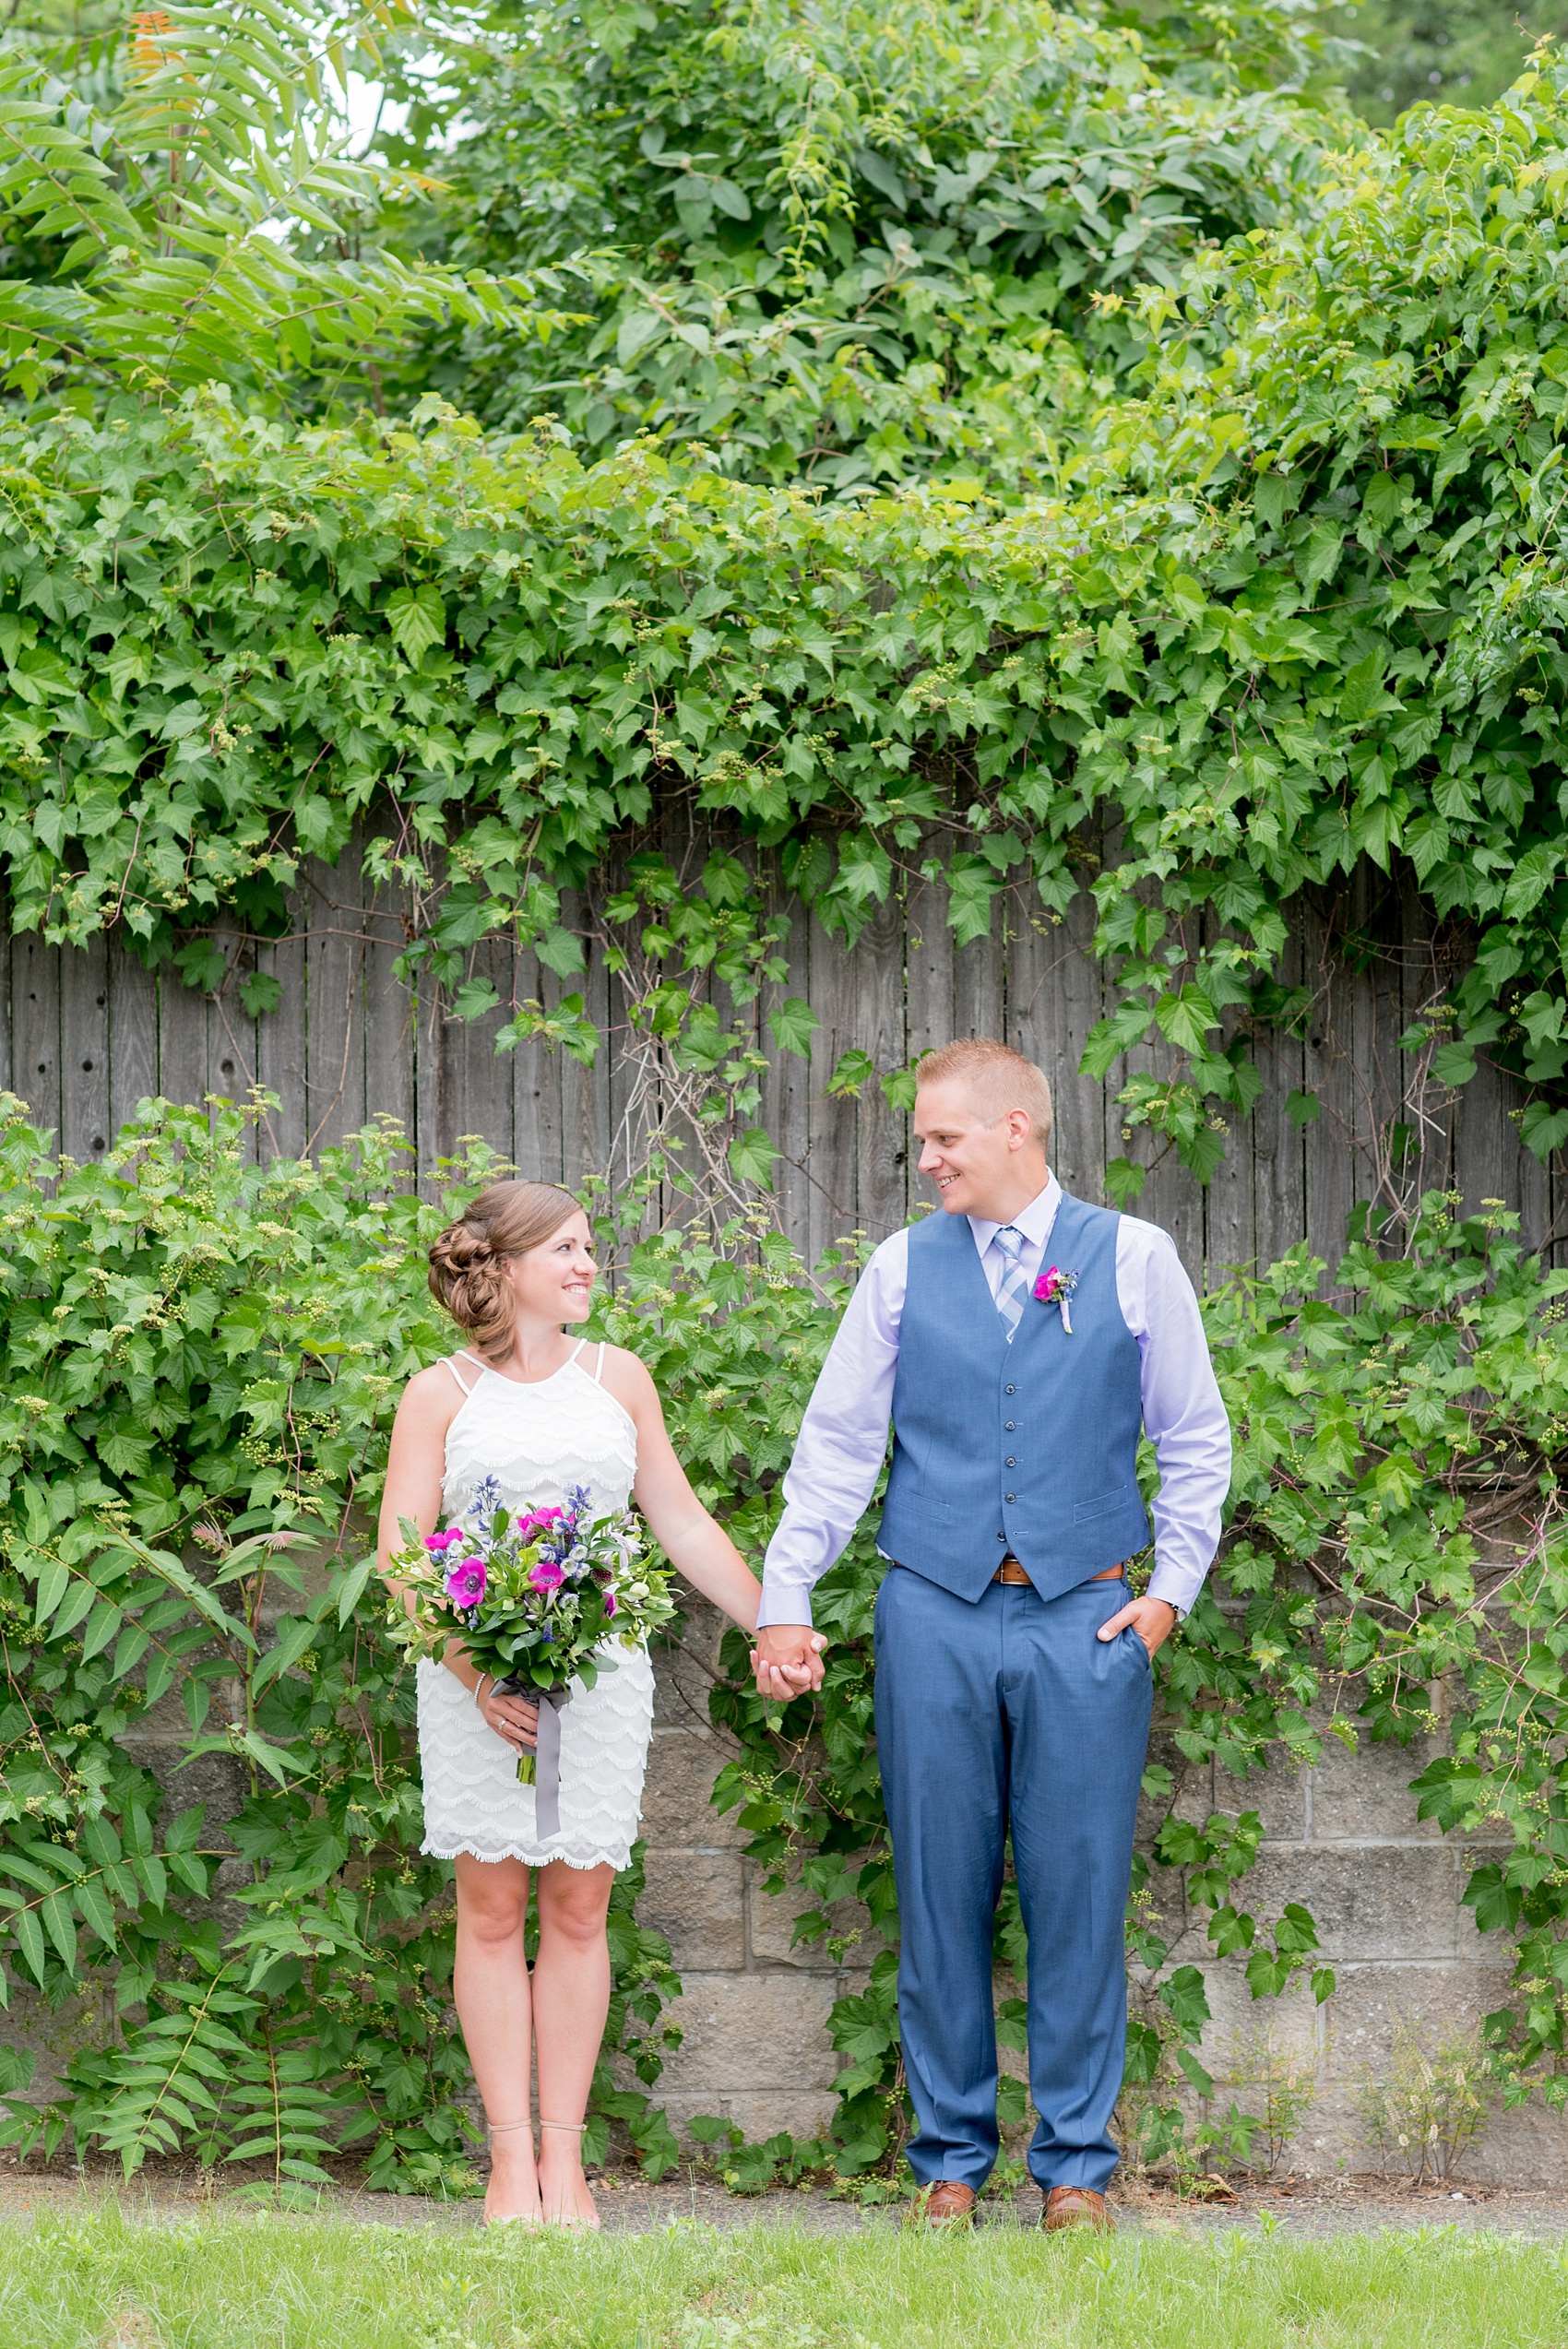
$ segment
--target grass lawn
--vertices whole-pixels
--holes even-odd
[[[1568,2259],[1553,2245],[1445,2231],[1299,2242],[1240,2227],[1203,2239],[1120,2236],[1113,2244],[1000,2227],[968,2239],[874,2232],[826,2237],[766,2227],[721,2232],[683,2223],[661,2234],[592,2240],[381,2227],[265,2215],[134,2225],[113,2211],[83,2221],[6,2226],[0,2236],[0,2344],[5,2349],[991,2349],[991,2344],[1126,2344],[1126,2349],[1562,2349],[1568,2343]]]

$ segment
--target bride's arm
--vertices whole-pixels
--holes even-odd
[[[748,1632],[755,1631],[761,1585],[728,1536],[698,1501],[670,1442],[657,1391],[645,1366],[628,1351],[617,1347],[607,1354],[603,1383],[632,1417],[637,1430],[637,1465],[634,1492],[636,1503],[655,1536],[684,1578]]]

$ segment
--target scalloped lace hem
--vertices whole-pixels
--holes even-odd
[[[466,1838],[449,1846],[424,1842],[420,1848],[424,1856],[449,1860],[462,1854],[490,1864],[511,1858],[531,1868],[540,1868],[558,1859],[576,1870],[587,1871],[605,1864],[621,1873],[631,1864],[631,1846],[592,1850],[584,1855],[579,1851],[558,1849],[534,1850],[514,1843],[483,1847]]]

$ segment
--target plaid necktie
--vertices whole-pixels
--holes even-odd
[[[996,1296],[996,1308],[1004,1326],[1008,1343],[1012,1342],[1020,1319],[1027,1287],[1027,1277],[1020,1259],[1026,1238],[1016,1227],[1008,1226],[1000,1228],[994,1236],[994,1245],[1004,1253],[1004,1268]]]

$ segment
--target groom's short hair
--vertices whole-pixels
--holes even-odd
[[[1048,1081],[1040,1068],[998,1039],[983,1038],[959,1039],[923,1054],[915,1069],[917,1086],[958,1079],[964,1084],[978,1112],[990,1122],[1018,1108],[1029,1116],[1040,1148],[1049,1150],[1053,1122],[1052,1099]]]

